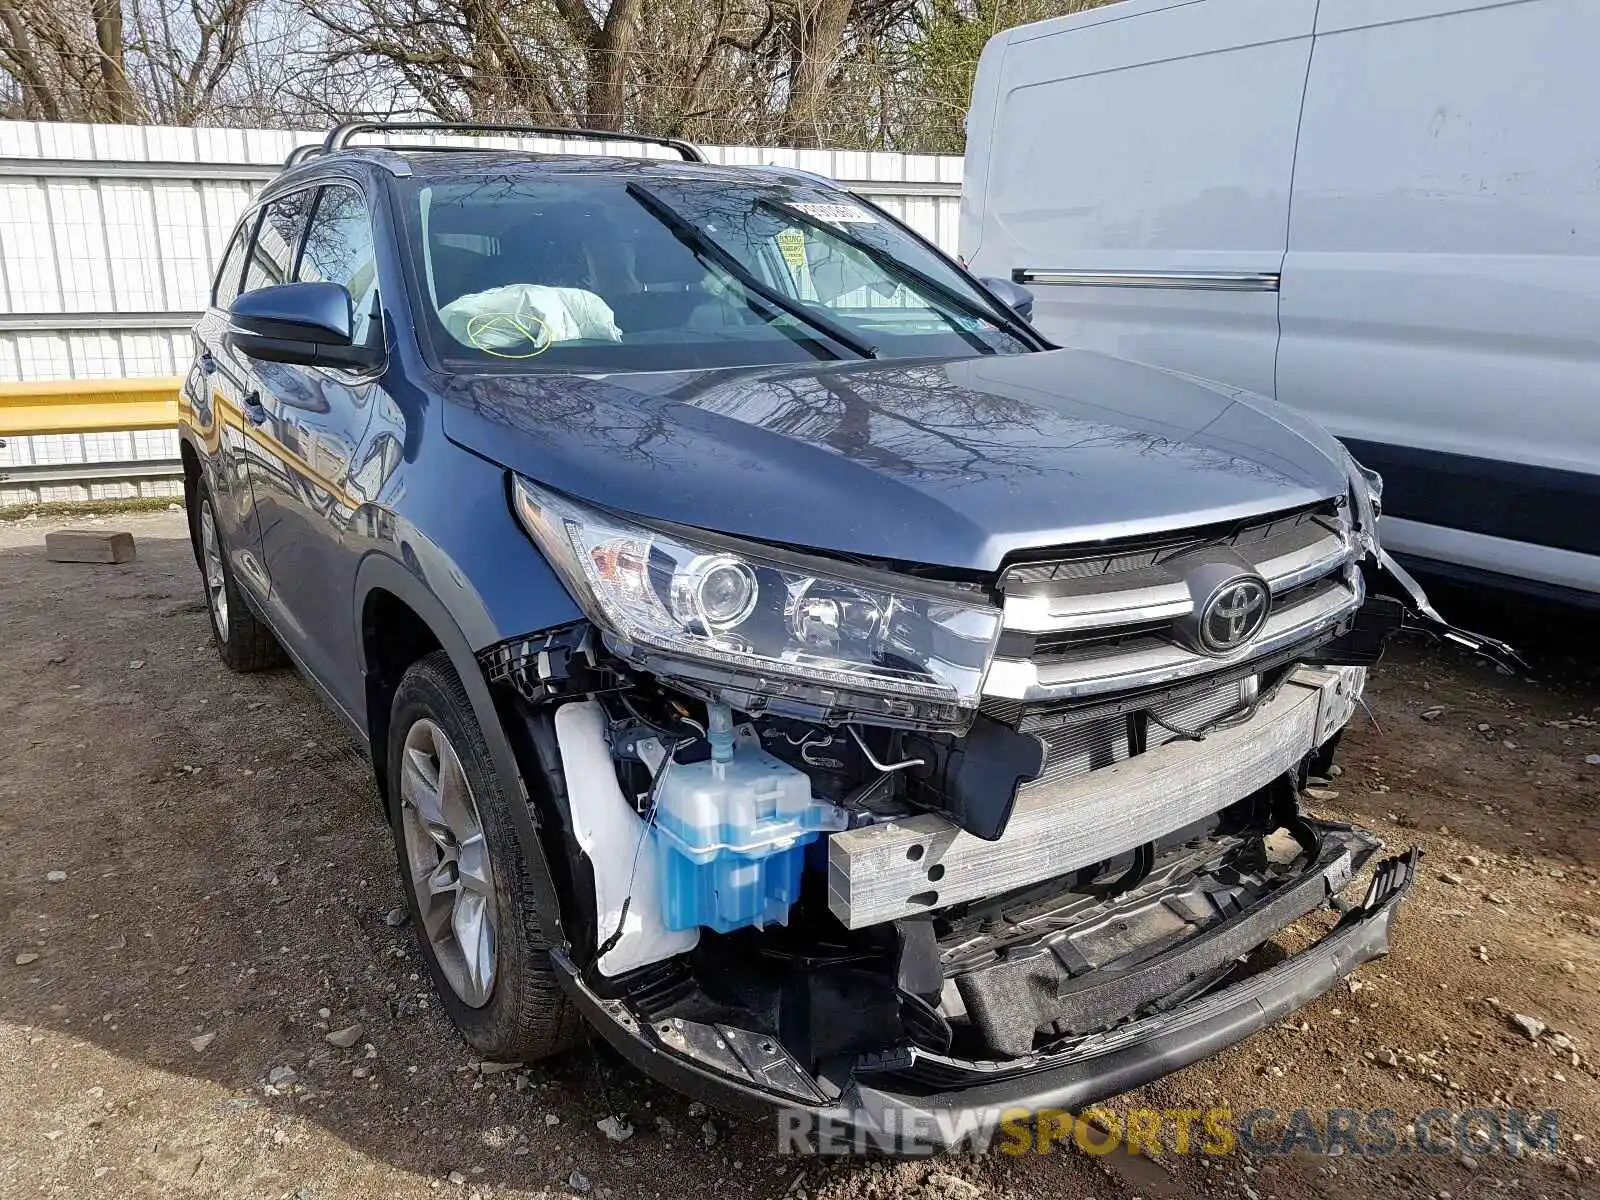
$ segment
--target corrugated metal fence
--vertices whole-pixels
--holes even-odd
[[[0,122],[0,381],[182,375],[192,354],[188,332],[208,293],[212,269],[240,213],[294,146],[320,139],[320,135],[280,131]],[[705,147],[708,159],[727,164],[781,164],[830,176],[877,202],[947,249],[954,250],[962,162],[960,158],[830,150],[802,151],[753,147]],[[13,437],[0,451],[0,505],[51,499],[77,500],[173,494],[176,484],[168,478],[95,479],[98,464],[176,460],[175,434],[154,432]],[[547,151],[597,152],[594,142],[495,138],[493,144]],[[81,476],[62,478],[72,464],[85,464]]]

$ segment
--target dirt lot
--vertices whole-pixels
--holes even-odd
[[[41,544],[52,519],[0,524],[0,1095],[0,1196],[224,1195],[311,1198],[540,1195],[889,1197],[1340,1196],[1600,1196],[1600,1002],[1600,764],[1600,689],[1593,672],[1558,660],[1563,644],[1600,656],[1593,622],[1500,613],[1534,643],[1542,684],[1509,680],[1455,655],[1404,646],[1373,677],[1370,721],[1358,719],[1325,812],[1370,824],[1392,847],[1419,841],[1429,855],[1389,956],[1270,1032],[1111,1106],[1387,1107],[1407,1118],[1434,1106],[1559,1109],[1561,1146],[1556,1157],[1326,1157],[1129,1160],[1062,1151],[1043,1157],[821,1163],[776,1156],[773,1129],[709,1115],[594,1049],[527,1071],[483,1072],[433,1005],[411,930],[385,922],[402,897],[365,763],[293,673],[233,677],[216,660],[180,515],[165,513],[107,521],[138,536],[139,561],[121,568],[46,564]],[[594,1122],[625,1113],[638,1132],[622,1145],[608,1142]],[[1510,1013],[1533,1015],[1549,1027],[1536,1042],[1510,1022]],[[355,1023],[363,1029],[347,1050],[324,1037]],[[287,1066],[297,1082],[272,1087],[268,1075]]]

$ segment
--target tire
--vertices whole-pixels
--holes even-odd
[[[236,673],[252,673],[280,666],[284,661],[283,651],[272,632],[250,607],[234,576],[216,519],[211,495],[203,482],[194,488],[190,520],[191,536],[202,579],[214,640],[223,663]]]
[[[450,1018],[474,1051],[494,1061],[536,1061],[583,1041],[585,1030],[581,1015],[562,991],[543,936],[511,805],[522,802],[513,781],[500,780],[466,693],[445,652],[436,651],[409,667],[392,701],[388,749],[390,818],[408,910],[435,987]],[[487,947],[478,920],[490,921]]]

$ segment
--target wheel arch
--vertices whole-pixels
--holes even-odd
[[[506,732],[500,710],[468,637],[441,599],[414,574],[384,554],[369,554],[358,569],[354,601],[360,666],[366,684],[366,731],[380,792],[388,803],[387,757],[389,716],[395,688],[408,665],[436,649],[445,652],[467,695],[496,769],[503,779],[513,781],[521,804],[514,806],[514,820],[547,942],[553,947],[567,946],[560,900],[541,838],[538,796],[531,794],[524,770]]]

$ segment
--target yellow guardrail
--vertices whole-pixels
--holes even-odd
[[[61,380],[21,383],[0,383],[0,437],[68,433],[91,433],[175,428],[178,422],[178,392],[182,381],[176,377],[140,379]]]

